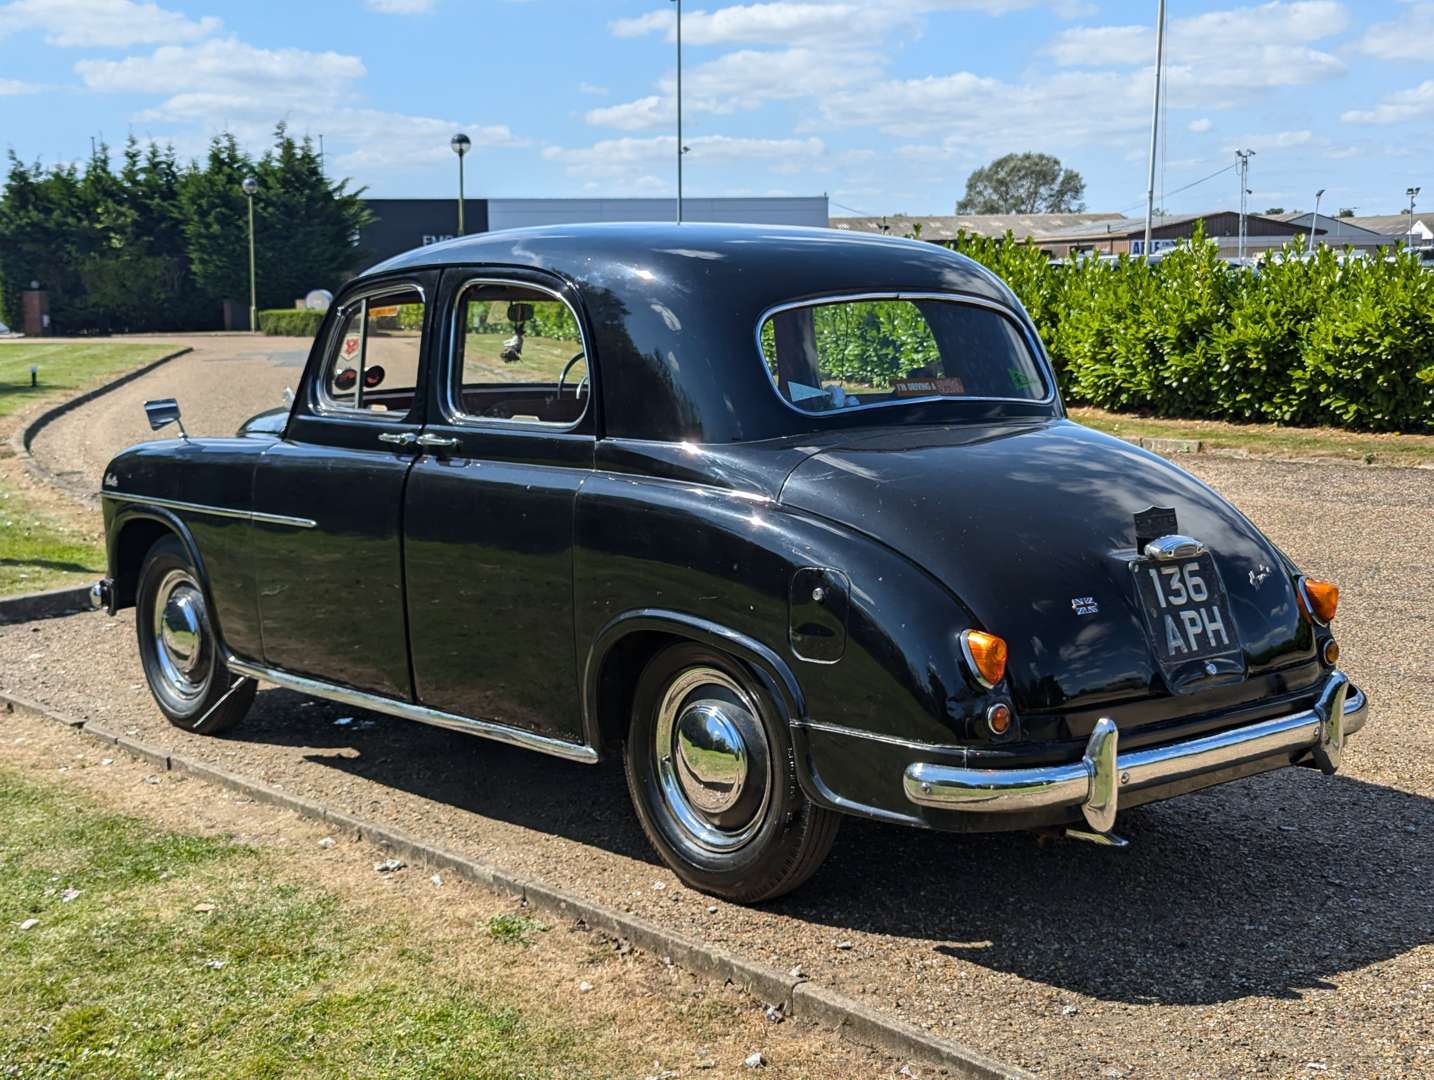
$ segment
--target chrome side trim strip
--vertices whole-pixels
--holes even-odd
[[[906,767],[902,785],[908,800],[918,805],[969,812],[1021,812],[1079,805],[1091,827],[1103,833],[1113,827],[1119,794],[1173,783],[1231,766],[1287,755],[1292,758],[1309,751],[1324,771],[1334,772],[1346,736],[1364,725],[1368,706],[1367,697],[1339,671],[1331,674],[1314,707],[1180,743],[1119,755],[1115,725],[1106,718],[1098,722],[1082,760],[1068,765],[1017,769],[969,769],[918,762]]]
[[[846,726],[803,719],[797,719],[790,722],[791,727],[880,743],[918,751],[929,751],[964,755],[966,747],[957,745],[937,744],[913,740],[871,732]]]
[[[313,528],[317,523],[312,519],[229,508],[115,491],[101,490],[98,495],[104,498],[155,506],[164,508],[248,521],[254,523],[272,524],[298,528]]]
[[[332,684],[308,677],[256,664],[231,656],[226,662],[232,672],[272,683],[302,693],[381,713],[449,729],[586,764],[598,762],[597,751],[585,744],[576,744],[491,722],[474,719]]]

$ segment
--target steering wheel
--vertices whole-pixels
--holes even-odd
[[[561,397],[568,374],[577,363],[586,359],[585,351],[578,351],[566,364],[560,376],[557,388],[557,397]],[[575,398],[581,398],[583,391],[583,387],[589,383],[589,377],[586,372],[575,389]]]

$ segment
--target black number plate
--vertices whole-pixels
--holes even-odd
[[[1165,667],[1188,661],[1207,659],[1239,652],[1239,643],[1222,583],[1211,556],[1207,553],[1194,558],[1169,561],[1138,560],[1132,565],[1153,651]]]

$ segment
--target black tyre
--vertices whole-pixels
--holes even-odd
[[[144,558],[136,595],[136,623],[139,653],[149,687],[161,711],[175,726],[200,734],[215,734],[232,728],[245,716],[252,702],[257,685],[247,678],[232,694],[228,694],[234,679],[224,662],[197,574],[179,540],[171,535],[156,542]]]
[[[797,888],[815,872],[830,851],[840,816],[811,804],[799,787],[787,721],[758,681],[743,665],[724,654],[693,643],[671,646],[653,658],[639,678],[624,756],[629,791],[644,831],[665,862],[690,887],[745,904],[771,899]]]

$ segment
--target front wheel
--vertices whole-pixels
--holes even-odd
[[[665,862],[691,887],[745,904],[774,898],[797,888],[817,870],[831,848],[839,823],[839,815],[813,805],[800,790],[787,724],[760,683],[733,658],[702,646],[685,644],[667,648],[650,662],[640,678],[623,758],[631,797],[644,831]]]
[[[216,734],[235,726],[249,710],[256,688],[253,680],[246,679],[238,688],[223,659],[198,576],[178,538],[170,536],[157,541],[147,554],[140,575],[136,598],[136,625],[140,657],[149,687],[159,708],[174,726],[200,734]]]

